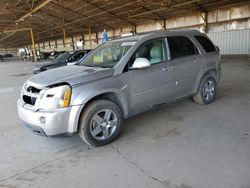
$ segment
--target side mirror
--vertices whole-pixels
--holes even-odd
[[[146,58],[136,58],[132,66],[132,69],[139,69],[144,68],[152,66],[151,65],[148,59]]]

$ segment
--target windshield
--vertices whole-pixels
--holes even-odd
[[[55,57],[54,61],[59,62],[65,62],[68,58],[74,54],[74,52],[66,52],[60,55],[56,58]]]
[[[93,67],[97,67],[110,68],[115,66],[126,53],[136,42],[137,41],[110,41],[112,42],[107,42],[97,48],[86,57],[80,65]]]

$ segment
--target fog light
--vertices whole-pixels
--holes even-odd
[[[40,122],[40,123],[45,124],[46,122],[46,118],[43,116],[42,116],[39,118]]]

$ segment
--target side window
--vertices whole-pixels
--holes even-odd
[[[207,53],[216,51],[216,48],[215,47],[210,40],[209,41],[206,37],[202,36],[195,36],[195,38],[200,44]]]
[[[172,59],[186,56],[198,54],[198,51],[196,47],[192,41],[186,37],[182,36],[175,36],[173,37],[167,37],[168,41],[169,48],[171,56]]]
[[[150,62],[152,64],[160,63],[164,61],[166,61],[166,50],[165,43],[163,39],[155,39],[157,40],[152,40],[148,42],[145,43],[139,47],[136,51],[134,55],[134,60],[137,58],[147,58]]]

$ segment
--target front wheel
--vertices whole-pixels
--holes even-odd
[[[217,84],[214,78],[210,76],[205,76],[207,77],[204,77],[200,84],[198,92],[193,96],[193,99],[196,103],[201,104],[209,104],[213,102],[215,98],[217,90]]]
[[[119,107],[111,101],[100,99],[101,100],[96,100],[90,103],[83,112],[80,118],[79,131],[78,133],[81,139],[87,143],[87,144],[95,146],[102,146],[106,144],[110,143],[116,139],[119,135],[121,130],[123,119],[122,113]]]

